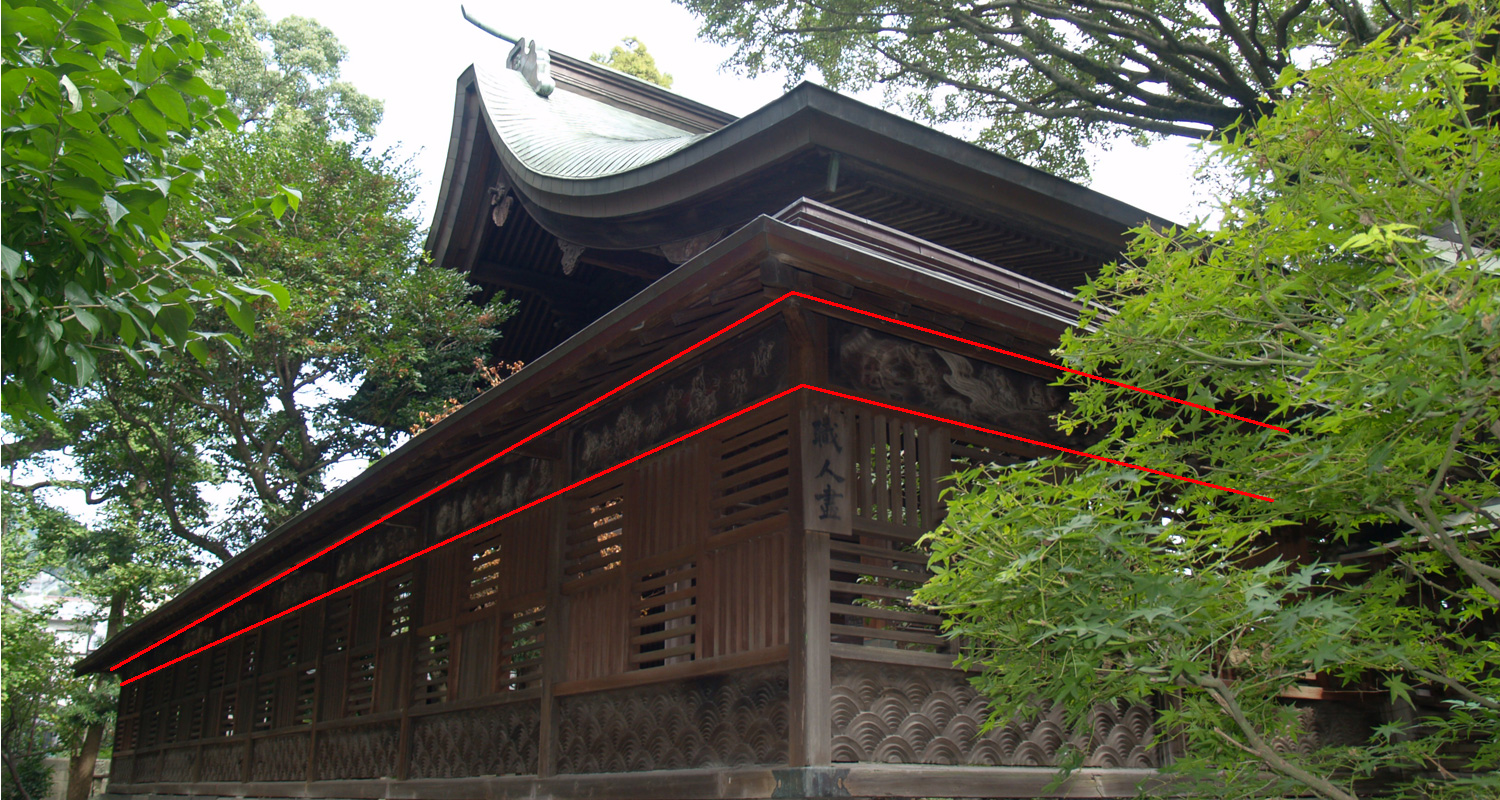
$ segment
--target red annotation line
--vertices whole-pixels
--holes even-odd
[[[1136,386],[1073,369],[1051,362],[1031,357],[1001,348],[921,326],[835,302],[793,291],[788,294],[903,327],[1033,363],[1131,390],[1208,412],[1284,433],[1291,433],[1288,429],[1180,399]]]
[[[500,515],[419,550],[385,566],[333,588],[246,627],[197,648],[122,682],[123,686],[150,675],[342,591],[352,587],[552,499],[801,390],[807,390],[875,407],[886,409],[1112,464],[1274,503],[1271,498],[1175,474],[1039,441],[899,406],[807,384],[799,384],[674,438],[612,466],[576,481]]]
[[[683,441],[807,387],[800,385],[783,391],[641,453],[616,465],[579,480],[503,514],[428,546],[394,562],[288,608],[278,613],[202,646],[122,682],[121,686],[126,685],[255,629],[346,589],[370,579],[517,514],[537,506],[551,499],[654,454]]]
[[[1283,432],[1287,429],[1221,411],[1014,352],[795,291],[788,291],[716,331],[708,336],[500,451],[468,468],[259,583],[110,668],[116,671],[138,658],[213,617],[269,585],[403,512],[572,419],[770,309],[790,297],[796,297],[935,336],[1136,391],[1212,413]],[[1167,473],[1159,474],[1199,483]],[[1209,484],[1202,484],[1216,488],[1225,488]]]
[[[804,384],[796,387],[872,406],[920,417],[947,424],[1030,444],[1070,454],[1166,477],[1269,502],[1275,502],[1272,498],[1159,470],[1101,456],[951,419],[896,405],[881,402],[825,388]]]
[[[355,538],[550,431],[607,399],[671,364],[693,351],[780,303],[793,293],[788,292],[754,310],[694,344],[555,421],[463,471],[316,552],[281,571],[147,647],[111,667],[109,671],[116,671],[134,660],[218,614],[265,587]]]

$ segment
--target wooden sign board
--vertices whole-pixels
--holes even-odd
[[[832,403],[813,403],[805,409],[801,424],[803,518],[807,530],[831,533],[847,533],[851,530],[853,485],[852,456],[853,443],[849,423],[843,411]]]

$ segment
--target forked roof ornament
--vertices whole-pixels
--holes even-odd
[[[555,87],[550,66],[550,53],[546,48],[539,45],[536,40],[523,37],[512,37],[503,33],[474,17],[461,4],[461,13],[466,20],[481,30],[514,45],[506,61],[507,67],[520,72],[538,96],[547,97],[554,91]]]

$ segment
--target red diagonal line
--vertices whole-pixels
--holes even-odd
[[[385,566],[333,588],[255,623],[188,652],[131,678],[122,681],[121,686],[126,685],[267,624],[273,621],[386,572],[581,486],[643,459],[683,441],[764,406],[807,386],[800,385],[783,391],[647,450],[633,457],[570,484],[512,510],[410,554]]]
[[[926,413],[920,411],[819,387],[804,384],[797,388],[807,388],[816,392],[965,428],[1062,452],[1179,480],[1269,502],[1275,502],[1272,498],[1179,475],[1044,442]]]
[[[799,384],[677,437],[500,515],[417,551],[387,565],[299,603],[253,624],[208,643],[122,682],[122,686],[145,677],[342,591],[411,561],[643,459],[800,390],[805,389],[854,402],[898,412],[1063,452],[1270,502],[1275,501],[1271,498],[1167,472],[1113,459],[911,409],[807,384]]]
[[[570,420],[769,309],[789,297],[794,296],[939,337],[1130,389],[1213,413],[1288,433],[1285,429],[1196,404],[989,345],[795,291],[788,291],[665,360],[502,450],[483,460],[270,577],[223,604],[111,667],[110,671],[116,671],[137,658],[182,634],[278,580],[379,525]],[[1199,483],[1188,478],[1162,473],[1168,476]]]
[[[921,326],[850,306],[794,291],[787,293],[805,299],[910,329],[1005,355],[1119,387],[1125,388],[1215,414],[1286,433],[1291,433],[1288,429],[1231,413],[1215,409],[1129,384],[1110,379],[972,340]]]
[[[556,428],[567,421],[671,364],[697,349],[774,306],[792,294],[788,292],[723,327],[714,333],[616,387],[575,410],[447,480],[267,579],[110,668],[114,672],[139,657],[207,620],[265,587],[333,550],[442,490]]]

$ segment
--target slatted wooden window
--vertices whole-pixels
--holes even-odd
[[[121,687],[119,698],[121,714],[136,714],[141,710],[141,695],[140,686],[146,680]]]
[[[927,555],[916,543],[918,535],[858,533],[848,536],[833,536],[830,543],[831,574],[830,591],[831,633],[835,643],[946,653],[950,644],[939,635],[941,618],[937,613],[915,607],[910,603],[911,593],[932,575],[926,568]]]
[[[237,707],[238,691],[236,687],[230,687],[223,690],[221,695],[217,717],[218,733],[222,736],[231,736],[241,732],[237,727]]]
[[[564,574],[565,580],[572,581],[602,574],[619,566],[622,560],[626,513],[623,482],[605,482],[574,494],[571,499],[566,541]]]
[[[162,736],[161,740],[163,744],[171,744],[181,740],[180,731],[182,716],[182,702],[169,703],[162,716]]]
[[[141,737],[141,747],[150,748],[157,746],[160,742],[162,709],[159,707],[146,709],[142,714]]]
[[[201,654],[183,662],[178,687],[181,694],[187,695],[196,694],[204,690],[203,682],[203,657]]]
[[[505,588],[502,584],[502,530],[493,535],[468,546],[468,585],[464,610],[470,612],[493,608],[500,599]]]
[[[317,671],[315,667],[298,670],[295,677],[295,691],[293,701],[292,725],[310,725],[314,720],[316,712],[317,682]]]
[[[209,677],[208,688],[212,690],[222,688],[230,678],[228,674],[229,654],[230,649],[226,644],[208,650],[209,661],[208,672]]]
[[[631,610],[629,647],[631,667],[642,669],[689,661],[695,659],[697,635],[697,569],[694,563],[652,571],[638,577],[630,590],[634,604]]]
[[[384,607],[385,611],[385,621],[383,632],[386,637],[396,637],[409,633],[412,629],[414,606],[414,576],[409,573],[388,580],[385,587]]]
[[[159,674],[148,676],[139,681],[138,685],[142,686],[140,696],[141,710],[148,710],[158,705],[162,685]]]
[[[122,715],[117,724],[114,747],[115,751],[131,751],[136,747],[139,725],[139,717],[135,716],[123,717]]]
[[[278,649],[278,668],[286,668],[293,667],[300,661],[299,657],[302,639],[303,625],[303,619],[301,614],[294,614],[284,618],[280,622]]]
[[[358,716],[370,713],[373,707],[375,680],[375,654],[372,647],[361,652],[351,653],[348,662],[345,690],[345,702],[344,715],[349,716]]]
[[[854,431],[852,498],[855,516],[865,527],[887,532],[905,529],[924,532],[935,528],[939,514],[937,479],[946,471],[947,439],[939,436],[929,427],[905,418],[860,412],[851,415]],[[939,440],[944,446],[940,449],[933,447]]]
[[[255,693],[251,713],[251,730],[256,731],[269,730],[273,727],[276,695],[276,683],[274,679],[259,681],[255,687]]]
[[[435,704],[447,700],[449,693],[449,677],[451,666],[451,634],[446,631],[420,637],[417,648],[413,703],[417,705]]]
[[[984,441],[977,437],[972,438],[950,438],[950,456],[953,470],[961,469],[990,464],[1005,466],[1019,463],[1031,457],[1016,454],[1012,449],[1023,449],[1001,446],[994,442]]]
[[[260,632],[248,634],[241,639],[241,649],[239,665],[239,676],[241,680],[252,678],[258,674],[259,665],[258,660],[258,654],[260,642]]]
[[[545,608],[540,606],[518,610],[502,615],[501,622],[502,627],[499,683],[502,690],[516,691],[539,685],[541,677],[544,641]]]
[[[190,715],[187,731],[187,739],[193,741],[204,738],[208,704],[208,696],[200,695],[191,700],[188,706]]]
[[[754,420],[730,430],[720,442],[714,458],[710,508],[710,533],[718,539],[745,539],[786,527],[789,504],[789,417],[783,414],[769,419]]]
[[[326,601],[324,632],[322,639],[324,655],[332,655],[345,652],[350,644],[353,598],[346,595]]]

